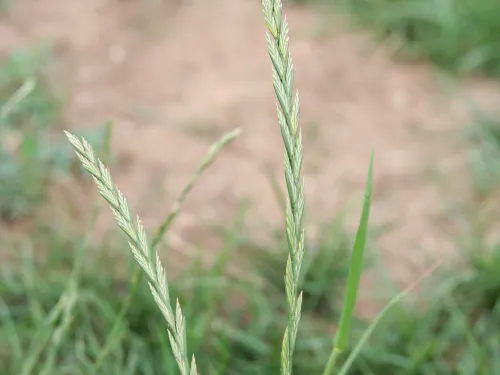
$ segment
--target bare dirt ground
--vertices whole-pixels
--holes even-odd
[[[112,167],[116,182],[148,225],[159,222],[214,139],[234,127],[242,127],[243,133],[220,157],[193,192],[175,229],[177,239],[200,242],[200,225],[206,218],[228,221],[233,217],[238,199],[247,198],[252,204],[251,217],[253,221],[280,225],[284,219],[263,170],[267,167],[282,181],[282,147],[271,80],[271,68],[266,49],[265,28],[258,0],[215,0],[165,1],[158,6],[132,0],[18,0],[0,26],[0,47],[2,51],[44,39],[52,39],[57,54],[67,68],[60,73],[70,92],[65,115],[70,129],[92,126],[108,119],[115,120],[113,150],[121,162]],[[466,108],[460,100],[446,95],[427,66],[396,62],[387,48],[374,45],[366,33],[345,31],[340,17],[332,17],[333,30],[321,38],[314,35],[319,20],[311,9],[288,7],[287,11],[291,32],[291,49],[296,69],[296,83],[301,95],[304,134],[306,192],[310,218],[315,222],[334,216],[342,201],[354,204],[353,223],[357,218],[372,144],[376,145],[375,198],[372,216],[374,224],[395,219],[394,228],[379,239],[377,248],[382,251],[398,280],[406,280],[414,264],[421,264],[424,254],[439,257],[451,248],[450,239],[443,235],[436,218],[440,214],[442,194],[431,177],[435,172],[453,180],[463,167],[459,128],[466,117]],[[468,84],[466,93],[493,96],[487,84]]]

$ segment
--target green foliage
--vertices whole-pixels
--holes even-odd
[[[46,49],[27,49],[13,51],[0,68],[0,105],[2,114],[0,120],[0,183],[0,216],[7,218],[12,218],[26,213],[43,198],[46,186],[51,177],[49,166],[50,162],[51,144],[48,135],[59,119],[59,112],[58,101],[49,89],[45,74],[44,68],[48,64],[49,54]]]
[[[497,190],[500,182],[500,121],[497,113],[496,115],[477,111],[474,117],[474,124],[466,128],[466,138],[468,145],[468,163],[470,174],[472,184],[478,199],[485,199]]]
[[[479,1],[467,0],[358,0],[354,1],[343,1],[346,7],[358,18],[360,22],[373,28],[381,38],[393,36],[399,40],[400,47],[407,57],[425,57],[440,66],[458,73],[480,72],[486,74],[496,76],[500,75],[500,25],[497,18],[500,13],[500,3],[495,0],[483,0]]]
[[[12,4],[13,0],[0,0],[0,17],[1,17],[8,13],[12,6]]]
[[[461,277],[453,277],[456,272],[456,268],[444,273],[444,278],[454,281],[448,286],[440,280],[435,280],[443,286],[437,291],[426,290],[430,297],[430,307],[423,309],[413,306],[389,313],[384,322],[379,328],[361,357],[352,373],[358,375],[386,373],[398,375],[422,375],[431,373],[440,375],[463,374],[493,374],[500,371],[500,362],[497,355],[500,344],[500,338],[498,334],[498,322],[500,310],[500,294],[498,273],[499,269],[499,248],[492,249],[493,253],[471,255],[468,262],[464,265]]]
[[[36,239],[47,246],[48,252],[42,260],[26,253],[20,265],[5,267],[0,274],[1,305],[0,346],[0,373],[20,374],[27,359],[33,358],[33,344],[45,343],[31,373],[69,374],[90,373],[95,360],[103,349],[107,335],[112,329],[133,283],[132,278],[120,276],[126,263],[115,260],[121,258],[121,250],[114,248],[87,249],[86,263],[78,280],[70,318],[71,324],[62,330],[64,319],[57,319],[53,325],[47,325],[46,318],[66,290],[79,249],[78,243],[84,240],[73,233],[56,233],[57,228],[43,227],[37,232]],[[197,361],[207,374],[273,374],[279,369],[279,349],[282,337],[281,324],[286,317],[262,292],[255,283],[223,275],[233,252],[239,245],[241,234],[233,233],[224,237],[224,250],[208,269],[196,260],[169,284],[171,294],[180,296],[188,323],[186,335],[191,349],[197,348]],[[99,372],[103,374],[145,374],[174,373],[177,366],[162,326],[164,319],[151,296],[147,283],[141,282],[131,305],[117,331],[116,342]],[[312,368],[320,368],[325,359],[321,349],[325,349],[330,340],[311,318],[304,322],[306,329],[297,346],[297,374],[305,374]],[[235,223],[234,230],[245,231],[241,224]],[[243,298],[245,302],[238,307],[233,301]],[[13,253],[19,253],[19,244],[12,248]],[[59,345],[52,344],[59,339]]]
[[[60,230],[60,225],[40,227],[31,237],[11,247],[12,254],[22,254],[18,265],[3,263],[0,273],[0,373],[20,374],[27,359],[33,358],[34,343],[46,343],[33,368],[32,374],[89,374],[119,316],[123,304],[133,287],[132,272],[123,274],[128,262],[121,257],[124,242],[100,248],[89,247],[73,300],[68,298],[62,306],[70,322],[65,329],[64,313],[49,326],[46,320],[67,288],[82,237],[77,233]],[[495,374],[500,368],[497,353],[500,344],[498,334],[500,285],[498,279],[500,268],[500,246],[494,246],[486,252],[478,252],[471,248],[459,278],[454,277],[458,266],[454,264],[431,283],[441,288],[425,289],[422,294],[429,302],[420,307],[413,305],[395,307],[388,312],[347,373],[353,375],[386,374]],[[223,244],[222,250],[211,266],[203,266],[201,261],[195,259],[179,276],[169,282],[171,294],[179,296],[187,320],[186,333],[190,351],[196,350],[198,366],[208,374],[276,374],[279,370],[279,352],[282,336],[281,324],[286,318],[286,307],[269,279],[262,284],[239,277],[231,277],[225,272],[229,263],[240,258],[242,251],[259,247],[246,239],[243,210],[232,228],[220,233]],[[148,374],[175,373],[177,365],[162,327],[164,319],[151,296],[147,283],[141,282],[132,303],[116,333],[115,342],[98,374]],[[293,369],[296,375],[322,372],[331,343],[331,318],[305,308],[304,304],[301,329],[298,334]],[[43,258],[25,251],[36,245],[48,249]],[[320,262],[315,262],[304,274],[324,272]],[[332,278],[329,283],[345,285],[347,273],[341,272],[338,279]],[[261,269],[261,264],[246,262],[249,274]],[[319,242],[310,247],[331,248],[331,244]],[[359,328],[366,324],[358,320],[355,337],[359,337]],[[338,311],[342,305],[339,301],[334,308]],[[339,259],[347,270],[348,263]]]
[[[0,65],[0,217],[11,220],[28,215],[44,200],[48,185],[58,174],[70,172],[73,158],[71,148],[60,134],[61,126],[61,108],[62,102],[50,78],[50,73],[55,63],[48,46],[42,45],[36,47],[14,50]],[[88,138],[99,144],[102,140],[104,127],[85,133]]]
[[[40,127],[49,128],[57,125],[59,118],[60,103],[59,99],[53,90],[49,73],[51,66],[54,62],[51,53],[50,46],[44,45],[39,45],[34,47],[13,50],[2,64],[0,71],[0,96],[3,102],[10,98],[19,87],[28,79],[33,79],[37,81],[37,85],[30,94],[19,104],[5,121],[5,125],[11,127],[20,127],[25,130],[31,127]]]

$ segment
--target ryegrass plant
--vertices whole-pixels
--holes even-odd
[[[284,333],[281,356],[281,375],[290,375],[292,371],[293,353],[300,320],[302,300],[302,294],[299,290],[300,276],[305,247],[305,236],[303,224],[304,208],[304,183],[301,176],[302,158],[302,138],[299,126],[299,118],[300,108],[298,92],[293,96],[294,72],[291,55],[289,51],[288,28],[286,20],[282,15],[281,2],[264,0],[262,4],[265,21],[269,32],[267,36],[269,54],[273,67],[273,80],[274,88],[278,102],[278,119],[285,148],[285,178],[288,194],[286,213],[286,233],[289,251],[285,274],[285,289],[288,311],[288,323]]]
[[[498,246],[490,245],[490,251],[476,252],[469,260],[468,269],[433,300],[430,308],[424,312],[415,307],[392,309],[409,289],[394,298],[370,324],[355,346],[348,344],[361,271],[369,211],[373,168],[373,153],[370,163],[362,214],[350,263],[341,231],[333,233],[338,236],[337,249],[328,241],[311,244],[306,242],[302,222],[304,211],[304,184],[300,175],[302,159],[298,96],[293,97],[293,67],[288,46],[287,26],[281,11],[281,1],[263,1],[264,13],[269,32],[268,45],[273,68],[273,80],[278,102],[278,119],[285,147],[285,175],[288,197],[281,201],[286,212],[286,230],[282,239],[286,244],[287,259],[270,264],[273,268],[266,278],[275,290],[283,288],[281,277],[284,268],[286,297],[281,304],[259,294],[262,289],[233,277],[222,278],[231,250],[241,245],[242,216],[238,216],[234,228],[224,235],[224,248],[208,271],[196,261],[180,277],[178,282],[168,282],[157,250],[188,193],[222,146],[237,134],[231,133],[212,149],[190,181],[150,243],[140,220],[134,221],[126,200],[114,184],[105,163],[109,162],[109,148],[97,157],[86,139],[68,134],[69,139],[86,170],[93,176],[101,194],[111,207],[119,226],[126,234],[135,259],[139,264],[126,286],[115,273],[122,265],[108,247],[92,253],[89,239],[100,207],[96,205],[89,227],[82,238],[61,228],[44,229],[34,236],[39,247],[43,238],[49,237],[51,251],[43,266],[33,263],[34,256],[25,256],[19,273],[7,267],[0,272],[0,374],[94,374],[149,375],[174,372],[177,366],[183,374],[197,374],[196,363],[208,374],[248,375],[257,373],[267,375],[282,373],[302,375],[314,373],[369,375],[380,374],[409,375],[495,374],[500,371],[498,329],[499,308]],[[243,306],[235,306],[230,296],[236,292],[247,297]],[[338,288],[346,286],[346,291],[341,313],[335,303],[339,298]],[[341,314],[333,346],[330,334],[331,322]],[[3,113],[12,114],[10,103],[18,102],[15,94],[3,107]],[[168,334],[157,328],[162,319],[167,321]],[[337,358],[344,350],[348,358],[337,367]],[[28,237],[21,242],[24,247],[34,247],[35,243]],[[141,269],[149,278],[148,286],[140,281]],[[179,297],[174,307],[170,304],[170,291]],[[305,251],[305,243],[319,248],[315,253]],[[105,144],[109,147],[110,127],[106,127]],[[189,362],[188,352],[197,352],[197,357]],[[87,266],[95,257],[103,257],[100,262]],[[386,325],[383,330],[374,331],[378,324]],[[281,325],[286,321],[285,336]],[[303,328],[298,330],[299,317]],[[29,80],[22,91],[30,87]]]
[[[154,237],[151,243],[151,252],[155,253],[157,248],[164,238],[165,235],[180,211],[183,203],[201,175],[211,164],[217,155],[224,146],[235,138],[241,130],[237,129],[224,135],[215,143],[210,148],[206,156],[188,182],[173,205],[170,212],[158,228]],[[136,268],[133,277],[132,290],[123,306],[118,318],[109,336],[104,349],[100,354],[94,365],[94,373],[97,373],[113,342],[116,330],[123,319],[132,302],[137,288],[140,282],[140,268]]]
[[[176,300],[175,311],[171,303],[166,273],[156,248],[161,239],[180,209],[181,204],[203,170],[209,165],[220,148],[237,136],[239,130],[228,134],[210,150],[208,156],[182,193],[164,224],[159,228],[158,233],[151,245],[148,241],[146,231],[139,218],[134,222],[127,200],[115,185],[108,170],[95,154],[91,145],[83,138],[79,138],[67,132],[65,132],[84,168],[92,175],[101,195],[109,204],[118,225],[127,236],[133,256],[149,280],[148,284],[152,295],[158,307],[162,313],[168,325],[168,336],[175,359],[182,375],[194,375],[198,373],[194,353],[190,362],[187,350],[185,319],[178,299]]]
[[[273,83],[278,103],[278,120],[285,148],[284,167],[287,190],[286,217],[286,236],[288,247],[288,257],[285,269],[285,290],[287,305],[287,323],[281,346],[280,365],[282,375],[292,375],[293,357],[301,314],[303,293],[299,292],[301,281],[301,271],[305,250],[305,235],[303,223],[305,202],[304,195],[304,183],[301,176],[302,158],[302,138],[299,126],[299,116],[300,110],[298,93],[293,96],[294,72],[291,55],[289,51],[288,26],[285,18],[282,14],[281,0],[263,0],[262,4],[264,17],[268,30],[267,37],[269,54],[273,69]],[[121,230],[127,235],[132,253],[136,261],[149,280],[148,285],[156,303],[167,323],[169,341],[180,372],[184,375],[197,375],[195,356],[189,362],[185,319],[177,298],[175,311],[171,303],[166,273],[156,249],[158,241],[149,242],[144,228],[138,216],[134,222],[126,199],[115,185],[107,168],[96,156],[92,147],[84,138],[79,138],[67,132],[67,136],[83,166],[93,177],[100,194],[108,203]],[[324,371],[324,375],[330,375],[335,370],[337,357],[347,346],[360,281],[370,208],[373,173],[373,152],[372,152],[361,219],[355,239],[341,317],[338,330],[331,353]],[[173,219],[179,211],[181,203],[203,169],[203,164],[188,185],[175,208],[164,224],[160,227],[157,238],[162,237]],[[340,372],[345,373],[354,359],[351,356]],[[360,345],[367,339],[379,319],[377,319],[367,332]],[[222,140],[223,144],[234,138],[236,134],[232,133]]]

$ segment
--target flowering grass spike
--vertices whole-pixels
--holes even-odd
[[[139,218],[134,221],[127,200],[115,185],[111,175],[102,162],[97,158],[91,145],[83,138],[79,138],[68,132],[65,132],[83,166],[92,176],[98,188],[100,194],[108,203],[118,225],[127,236],[134,258],[149,278],[149,287],[156,303],[163,315],[168,325],[168,334],[172,350],[178,366],[182,375],[197,375],[196,364],[194,354],[190,363],[188,359],[186,339],[186,328],[185,321],[178,299],[176,303],[175,314],[172,308],[169,293],[166,272],[156,251],[152,251],[148,241],[146,231]]]
[[[285,287],[288,311],[288,322],[284,335],[281,354],[281,375],[290,375],[292,371],[293,353],[301,314],[302,294],[299,290],[300,275],[305,245],[305,237],[303,225],[304,201],[304,184],[301,176],[302,158],[302,139],[299,125],[299,116],[300,108],[298,92],[293,96],[294,73],[291,55],[289,51],[288,27],[286,19],[282,14],[282,5],[280,0],[263,0],[262,4],[265,21],[268,29],[267,38],[269,55],[273,66],[273,84],[278,103],[278,120],[285,148],[284,165],[286,182],[288,193],[286,216],[286,235],[288,243],[289,253],[285,273]]]

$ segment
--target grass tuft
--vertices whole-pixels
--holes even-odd
[[[495,0],[483,0],[479,2],[469,0],[451,1],[431,0],[358,0],[342,2],[361,23],[370,27],[382,38],[396,38],[401,52],[408,57],[428,59],[439,66],[459,74],[480,73],[497,77],[500,73],[500,27],[496,17],[500,12],[500,3]]]

